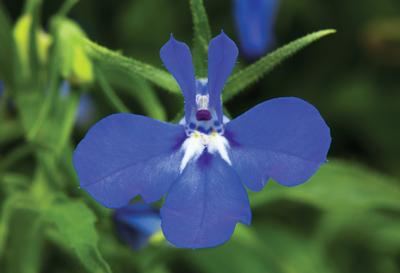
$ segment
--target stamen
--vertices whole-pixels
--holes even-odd
[[[184,153],[180,166],[180,172],[183,172],[189,161],[193,160],[197,160],[202,153],[206,150],[211,154],[216,153],[220,155],[222,159],[230,165],[232,165],[229,156],[228,151],[230,147],[229,143],[226,138],[221,135],[215,131],[210,132],[210,134],[206,134],[200,131],[195,130],[184,142],[181,148]]]
[[[198,110],[208,110],[209,100],[209,95],[196,95],[196,102]]]

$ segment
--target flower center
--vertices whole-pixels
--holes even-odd
[[[198,79],[197,81],[195,103],[191,112],[189,121],[183,119],[180,124],[184,125],[187,137],[180,148],[184,153],[180,166],[180,171],[183,172],[189,161],[198,159],[204,151],[212,154],[217,153],[221,156],[221,158],[231,165],[231,162],[228,154],[229,144],[227,140],[223,135],[224,132],[223,123],[219,121],[216,111],[210,104],[210,97],[208,91],[208,83],[207,79]]]
[[[200,156],[205,150],[211,154],[218,153],[224,161],[225,160],[231,166],[231,162],[228,153],[230,147],[228,142],[226,138],[215,131],[210,134],[205,134],[196,130],[183,142],[181,149],[184,154],[180,166],[180,172],[183,172],[189,161],[193,160],[197,160]]]
[[[192,112],[189,124],[186,124],[186,132],[189,137],[194,131],[198,131],[204,134],[210,134],[214,132],[221,134],[223,133],[223,127],[218,120],[217,115],[215,110],[209,108],[209,94],[196,94],[196,107],[192,111]]]

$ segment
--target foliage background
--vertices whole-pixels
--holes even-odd
[[[231,241],[222,247],[208,250],[176,250],[164,244],[150,246],[144,250],[135,252],[118,240],[113,229],[110,211],[99,206],[80,190],[70,163],[71,151],[90,125],[105,116],[117,111],[100,80],[92,84],[73,86],[68,100],[53,100],[52,115],[34,135],[28,125],[38,117],[36,109],[46,94],[39,82],[21,84],[18,92],[11,93],[7,103],[1,102],[0,139],[0,272],[30,273],[41,272],[239,272],[374,272],[385,273],[400,272],[400,76],[400,4],[398,0],[365,1],[318,0],[282,0],[276,22],[276,48],[318,29],[335,28],[338,32],[310,46],[288,60],[226,105],[232,116],[236,116],[260,102],[273,97],[298,96],[315,105],[330,125],[333,137],[329,163],[307,184],[294,188],[284,188],[272,182],[260,194],[251,194],[254,217],[251,228],[240,227]],[[162,67],[158,52],[172,31],[178,39],[191,43],[193,30],[189,1],[143,0],[98,1],[81,0],[69,14],[93,41],[141,61]],[[132,112],[173,120],[182,108],[182,97],[164,91],[142,80],[131,80],[111,74],[106,75],[117,95]],[[231,1],[215,1],[205,0],[213,35],[222,28],[236,41]],[[83,126],[56,127],[59,122],[73,118],[79,94],[90,94],[96,111]],[[44,1],[40,23],[46,31],[51,31],[51,18],[58,10],[63,1]],[[17,21],[24,7],[23,1],[1,1],[12,23]],[[0,79],[4,80],[13,71],[2,61],[0,69]],[[23,72],[19,71],[11,77],[22,83]],[[0,44],[1,56],[8,55],[6,44]],[[141,90],[148,90],[155,96],[143,97]],[[5,24],[0,24],[2,37],[7,36]],[[239,58],[239,67],[248,65],[244,59]],[[56,147],[51,153],[43,144]]]

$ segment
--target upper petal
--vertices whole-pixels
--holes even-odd
[[[251,213],[247,194],[237,175],[228,164],[217,155],[204,152],[197,161],[193,161],[187,166],[182,174],[172,187],[161,210],[162,227],[165,237],[173,244],[179,247],[190,248],[200,248],[216,246],[223,243],[229,239],[233,232],[237,222],[249,224],[251,219]]]
[[[257,58],[265,54],[273,41],[273,27],[276,16],[278,5],[278,0],[254,0],[250,1],[246,0],[234,0],[234,13],[240,41],[240,46],[246,56],[250,58]]]
[[[233,167],[249,188],[256,191],[261,190],[269,177],[284,185],[291,186],[305,182],[313,175],[322,163],[326,162],[326,157],[331,143],[330,130],[316,108],[301,99],[295,98],[277,98],[262,103],[230,122],[226,126],[225,136],[229,141],[231,146],[230,155]]]
[[[223,32],[219,35],[212,39],[209,45],[208,54],[208,88],[210,96],[210,107],[214,108],[217,112],[218,118],[221,123],[222,121],[221,94],[224,86],[227,79],[231,73],[236,61],[238,53],[238,49],[235,43]]]
[[[182,155],[179,148],[185,137],[184,128],[180,125],[174,125],[157,121],[146,117],[130,114],[116,114],[107,117],[100,121],[91,128],[85,137],[79,144],[74,153],[73,162],[79,178],[81,187],[87,191],[99,202],[108,207],[120,207],[125,205],[133,198],[139,194],[148,202],[156,201],[164,195],[172,182],[179,176],[179,165]]]
[[[175,40],[172,34],[169,40],[161,49],[160,52],[160,56],[164,64],[168,70],[174,77],[178,83],[183,93],[185,101],[185,113],[186,119],[188,122],[190,115],[191,111],[195,104],[196,83],[194,70],[192,60],[192,56],[189,47],[185,43]]]

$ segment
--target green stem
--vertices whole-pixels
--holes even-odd
[[[108,100],[109,100],[114,108],[119,112],[130,112],[129,108],[125,105],[112,88],[103,74],[100,69],[95,69],[97,78],[102,91],[103,91]]]
[[[60,9],[57,13],[57,15],[63,17],[67,16],[67,15],[74,6],[75,5],[80,1],[78,0],[66,0],[62,5]]]

